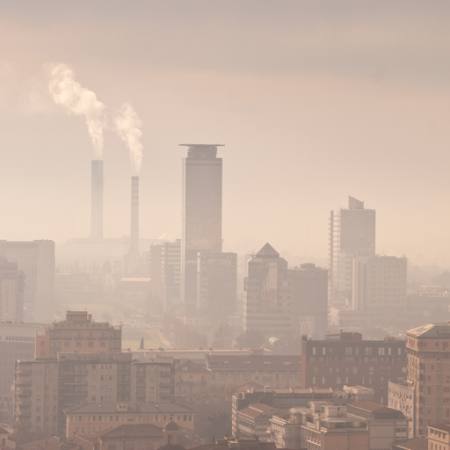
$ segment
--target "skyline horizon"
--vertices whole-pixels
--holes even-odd
[[[44,64],[60,61],[72,66],[81,85],[93,90],[113,116],[124,102],[130,102],[141,117],[145,154],[141,175],[141,232],[147,236],[175,238],[181,236],[181,155],[176,149],[180,142],[224,142],[227,148],[224,157],[223,223],[225,247],[243,252],[268,240],[280,249],[289,249],[294,254],[327,258],[328,212],[344,204],[347,195],[354,195],[379,212],[377,223],[378,252],[390,255],[403,255],[420,264],[450,267],[450,257],[445,250],[450,244],[450,215],[447,210],[450,187],[448,176],[450,137],[447,124],[450,103],[449,62],[441,56],[448,52],[450,7],[442,3],[432,8],[418,1],[371,5],[367,2],[344,1],[340,8],[289,1],[281,6],[272,0],[257,8],[257,2],[217,4],[196,0],[188,7],[178,0],[139,3],[128,9],[119,2],[100,0],[91,5],[69,5],[65,8],[49,0],[20,9],[20,0],[13,5],[0,5],[0,20],[5,36],[0,45],[0,142],[2,150],[0,203],[4,212],[1,234],[8,239],[50,238],[60,242],[89,234],[89,167],[92,149],[83,119],[67,115],[50,100]],[[125,147],[109,124],[104,130],[105,172],[105,236],[124,236],[128,230],[128,187],[131,171]],[[102,14],[107,3],[109,15]]]

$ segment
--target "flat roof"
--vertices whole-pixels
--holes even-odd
[[[190,147],[222,147],[226,145],[224,144],[200,144],[182,143],[184,144],[179,144],[179,146]]]

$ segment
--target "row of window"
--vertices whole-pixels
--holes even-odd
[[[343,353],[346,356],[351,356],[358,355],[362,354],[368,356],[374,355],[383,356],[393,356],[395,355],[400,356],[404,353],[404,349],[400,347],[396,348],[388,347],[380,347],[376,348],[372,347],[363,347],[365,348],[346,346]],[[311,350],[312,355],[316,356],[317,355],[338,354],[342,354],[341,348],[316,347],[314,345]]]

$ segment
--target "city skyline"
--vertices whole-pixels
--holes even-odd
[[[108,16],[97,16],[104,4],[98,1],[90,8],[71,5],[64,9],[47,0],[38,7],[29,6],[33,19],[22,12],[19,4],[1,6],[1,24],[8,38],[1,42],[0,87],[3,158],[0,176],[7,187],[0,195],[6,216],[3,225],[4,238],[12,240],[50,238],[60,242],[89,235],[89,164],[93,153],[82,119],[68,116],[50,101],[45,83],[45,64],[59,62],[70,64],[82,84],[94,90],[113,112],[129,100],[143,118],[145,155],[141,178],[141,236],[151,238],[181,238],[181,187],[179,142],[220,142],[225,143],[223,197],[224,250],[254,252],[269,239],[286,258],[327,260],[327,213],[343,204],[348,194],[360,198],[378,212],[378,253],[408,256],[412,263],[450,265],[445,249],[450,242],[446,233],[450,220],[445,212],[449,191],[446,168],[449,142],[445,119],[449,105],[448,64],[440,55],[446,53],[448,5],[440,3],[432,8],[417,2],[408,2],[407,15],[400,5],[343,2],[340,8],[287,1],[282,9],[270,1],[258,10],[252,0],[236,8],[236,3],[215,5],[195,1],[191,9],[178,2],[137,4],[130,10],[113,1]],[[105,237],[121,237],[128,233],[129,175],[123,143],[107,128],[104,147]],[[85,44],[88,35],[90,53],[79,52],[78,40]],[[69,206],[72,216],[55,214]],[[123,32],[119,38],[111,33],[117,25]],[[166,53],[154,42],[165,42]],[[426,248],[417,235],[426,237]],[[139,16],[148,16],[148,25]]]
[[[450,133],[448,123],[450,98],[450,2],[342,0],[96,0],[76,2],[18,0],[0,3],[0,206],[0,450],[450,450],[450,183]]]

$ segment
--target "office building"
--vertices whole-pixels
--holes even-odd
[[[406,363],[406,356],[405,341],[396,339],[374,340],[363,340],[360,333],[342,332],[336,335],[329,335],[323,340],[303,339],[301,353],[303,376],[306,387],[314,387],[338,389],[342,389],[344,385],[360,385],[374,389],[374,400],[382,404],[386,404],[388,399],[388,381],[401,379],[404,374]]]
[[[217,153],[219,145],[201,144],[183,144],[187,149],[187,155],[183,160],[183,224],[182,247],[182,294],[187,312],[195,312],[195,307],[197,295],[196,270],[198,252],[222,252],[222,158],[218,157]]]
[[[248,275],[245,288],[246,292],[245,317],[245,330],[248,336],[263,341],[272,337],[281,338],[291,335],[290,299],[288,281],[288,264],[270,244],[266,243],[257,254],[252,257],[248,264]]]
[[[181,284],[181,239],[171,242],[164,242],[160,244],[151,244],[149,256],[151,287],[152,299],[160,304],[165,311],[169,311],[174,307],[180,304]]]
[[[328,275],[327,270],[317,267],[313,264],[302,264],[300,267],[288,270],[288,278],[291,312],[291,317],[293,321],[293,329],[296,336],[308,335],[316,339],[324,338],[327,332],[328,302]]]
[[[20,322],[23,318],[24,285],[24,277],[22,272],[18,268],[16,263],[10,262],[3,258],[0,258],[0,321]]]
[[[18,242],[20,241],[0,241],[0,257],[6,258],[9,261],[17,264],[18,268],[24,275],[24,292],[23,296],[25,312],[25,319],[37,322],[45,322],[52,319],[54,312],[54,288],[55,266],[55,247],[53,241],[39,240],[41,241]]]
[[[364,208],[364,203],[352,197],[349,197],[348,208],[330,212],[329,237],[329,300],[331,305],[337,308],[349,307],[352,299],[352,283],[353,257],[369,257],[375,255],[375,210],[367,209]]]
[[[219,252],[198,252],[197,257],[197,296],[196,307],[198,312],[209,319],[223,321],[236,312],[237,304],[237,255],[233,253]]]
[[[370,257],[355,257],[353,261],[352,290],[352,310],[357,311],[380,312],[384,313],[388,310],[391,315],[393,310],[403,310],[406,305],[407,269],[407,259],[390,256],[372,256]]]

